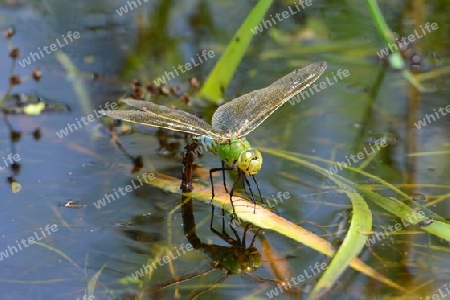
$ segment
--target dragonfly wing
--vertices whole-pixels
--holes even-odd
[[[319,62],[294,71],[279,79],[267,87],[257,90],[241,96],[219,107],[213,115],[212,123],[212,127],[215,131],[220,132],[224,135],[238,138],[246,135],[256,128],[276,110],[288,100],[316,81],[325,70],[327,66],[326,62]]]
[[[221,136],[214,131],[210,125],[201,119],[193,115],[181,110],[177,110],[150,102],[131,99],[125,99],[124,102],[128,105],[135,107],[140,110],[113,110],[99,111],[103,114],[116,119],[119,119],[134,123],[156,127],[160,127],[176,131],[186,132],[196,135],[204,135],[213,138],[218,138]]]

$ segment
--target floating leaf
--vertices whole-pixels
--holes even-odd
[[[21,188],[22,188],[20,183],[16,182],[17,181],[13,181],[11,184],[11,189],[12,193],[16,193],[20,192]]]
[[[45,103],[43,102],[39,102],[37,103],[29,104],[24,107],[24,113],[28,115],[39,115],[43,111],[45,107]]]

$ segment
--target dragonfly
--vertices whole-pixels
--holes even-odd
[[[200,143],[210,152],[222,159],[222,168],[215,168],[210,170],[210,176],[212,180],[212,171],[238,169],[238,176],[230,193],[230,200],[234,214],[235,212],[232,197],[239,178],[242,178],[245,186],[244,178],[251,175],[256,184],[254,176],[260,171],[263,161],[262,154],[247,141],[246,136],[254,130],[288,100],[315,82],[327,68],[327,63],[323,61],[311,64],[303,68],[294,70],[266,87],[252,91],[220,106],[214,113],[210,124],[190,113],[150,102],[132,99],[126,99],[122,101],[138,110],[112,110],[100,111],[106,116],[138,124],[164,128],[171,130],[192,134],[194,140]],[[214,189],[211,195],[214,199]]]

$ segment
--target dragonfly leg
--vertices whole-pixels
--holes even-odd
[[[210,229],[214,228],[213,227],[213,223],[214,215],[215,206],[213,205],[211,205],[212,209],[211,214]]]
[[[222,232],[217,231],[214,227],[213,224],[213,216],[212,214],[210,225],[210,230],[218,236],[223,240],[227,242],[228,244],[233,245],[234,245],[234,241],[227,233],[225,229],[225,219],[223,216],[222,221]],[[225,213],[225,211],[223,208],[223,213]]]
[[[229,226],[233,232],[233,234],[234,234],[236,238],[236,242],[240,245],[241,245],[241,241],[239,236],[236,230],[231,224],[231,223],[230,221]]]
[[[258,228],[254,234],[253,238],[252,239],[251,243],[249,247],[253,247],[253,245],[257,236],[261,230],[261,228]]]
[[[224,233],[226,233],[225,230],[225,210],[226,209],[222,208],[222,233],[226,234]]]
[[[250,183],[244,173],[242,178],[244,187],[244,189],[252,202],[253,202],[254,206],[254,214],[256,211],[256,203],[253,192],[251,188]],[[250,193],[250,194],[247,192],[246,187],[247,185]]]
[[[252,225],[253,224],[249,223],[245,226],[243,235],[242,239],[242,242],[241,243],[245,250],[245,247],[246,249],[245,244],[246,236],[247,232],[251,229]]]
[[[222,160],[222,167],[220,168],[214,168],[210,169],[210,181],[212,189],[212,197],[211,202],[215,195],[214,190],[214,186],[212,177],[212,173],[219,171],[222,171],[223,173],[223,180],[225,187],[226,192],[228,193],[228,191],[225,184],[225,170],[234,170],[234,168],[230,167],[224,167],[224,163]]]
[[[244,248],[245,250],[246,246],[246,241],[245,243],[247,233],[251,230],[253,226],[251,225],[253,224],[249,223],[245,226],[243,236],[241,244]],[[254,234],[253,238],[252,239],[249,247],[253,247],[255,240],[261,229],[262,228],[258,228]]]
[[[261,193],[258,182],[256,180],[255,176],[252,176],[254,182],[256,186],[260,197],[261,203],[265,204],[264,203],[263,198],[262,199]]]
[[[230,195],[230,200],[232,207],[233,211],[232,218],[233,219],[236,214],[235,213],[234,205],[232,199],[233,195],[238,183],[240,178],[244,175],[242,172],[243,171],[238,170],[238,175],[234,183],[233,184],[232,188],[229,195]]]
[[[228,193],[228,190],[226,186],[225,169],[226,171],[225,163],[226,162],[222,161],[222,168],[223,182],[226,193]]]
[[[210,179],[212,194],[211,202],[212,204],[212,199],[213,201],[215,195],[214,190],[214,186],[212,178],[212,173],[218,170],[215,169],[217,168],[212,168],[214,169],[210,169]]]
[[[222,208],[222,233],[225,234],[226,234],[225,227],[225,210],[226,209]],[[211,219],[210,224],[210,228],[214,233],[215,231],[215,229],[213,227],[213,223],[215,207],[216,206],[212,205]]]

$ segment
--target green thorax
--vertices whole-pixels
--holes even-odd
[[[211,139],[206,137],[202,137],[201,141],[205,147],[206,146],[207,150],[211,152],[217,156],[222,160],[230,165],[234,165],[242,152],[252,147],[246,139],[247,138],[233,139],[222,139],[224,140]]]
[[[247,175],[254,175],[261,169],[262,163],[262,157],[259,151],[251,147],[248,141],[244,137],[237,139],[214,139],[204,136],[200,136],[196,138],[209,152],[211,152],[217,156],[223,161],[230,166],[234,166],[243,171]]]

